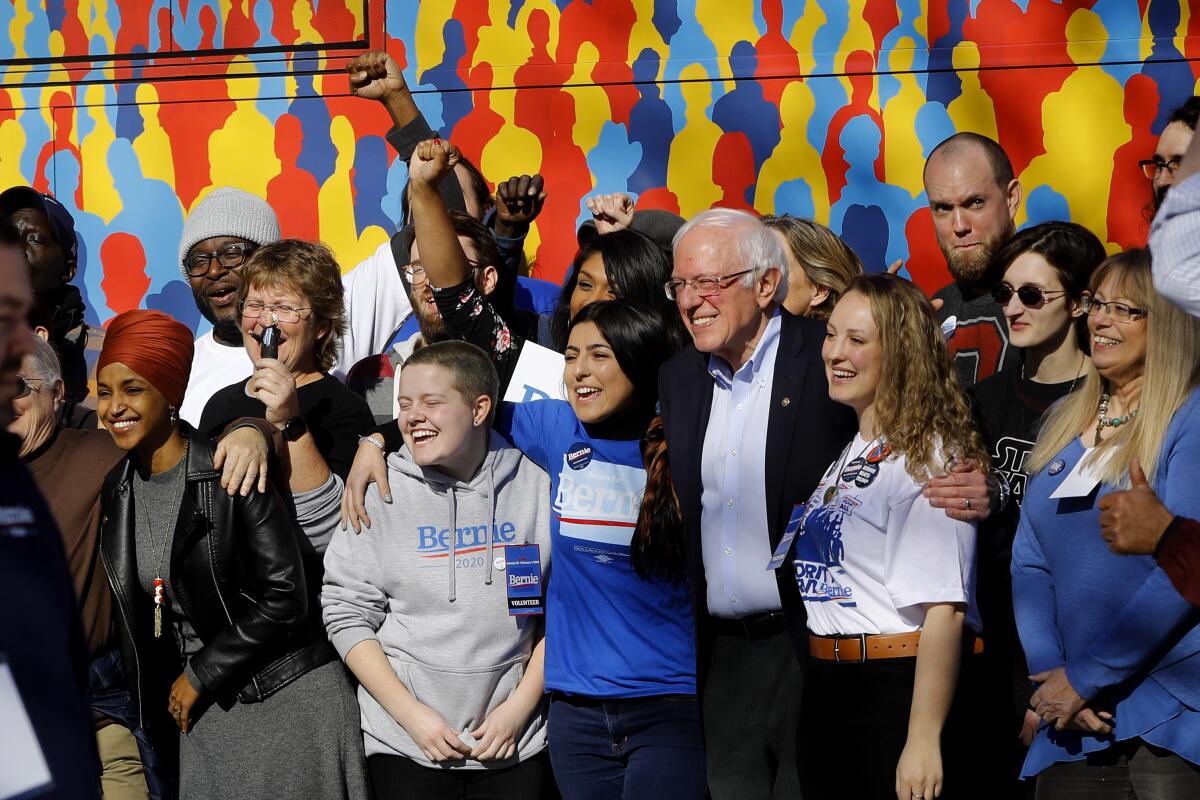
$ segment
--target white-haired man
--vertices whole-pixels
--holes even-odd
[[[698,681],[709,765],[709,785],[713,799],[795,797],[800,795],[795,753],[802,671],[797,653],[807,649],[806,615],[790,563],[767,569],[795,504],[805,502],[828,465],[857,430],[854,413],[830,400],[821,355],[825,323],[792,315],[780,307],[787,290],[787,265],[779,240],[755,217],[744,212],[716,208],[696,216],[674,238],[674,266],[668,289],[694,342],[665,365],[660,374],[660,395],[674,483],[684,516],[686,560],[696,621]]]

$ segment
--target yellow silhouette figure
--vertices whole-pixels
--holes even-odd
[[[811,2],[806,4],[801,18],[797,20],[789,37],[789,42],[796,51],[802,75],[812,74],[816,66],[813,43],[818,30],[827,23],[828,19],[823,9],[819,3]]]
[[[888,56],[888,64],[900,84],[899,92],[886,101],[882,113],[887,140],[884,156],[885,181],[900,186],[914,197],[923,191],[922,175],[924,156],[916,131],[917,115],[927,99],[913,72],[915,42],[910,38],[905,37],[898,40]]]
[[[814,207],[814,218],[828,219],[829,211],[828,187],[822,166],[820,154],[807,138],[807,127],[815,107],[815,99],[806,83],[793,80],[783,92],[779,108],[783,124],[779,143],[760,169],[754,204],[755,208],[766,215],[775,213],[775,195],[780,185],[795,178],[803,178],[810,186]]]
[[[583,42],[580,47],[574,69],[569,81],[572,87],[563,89],[574,97],[576,118],[572,133],[573,142],[585,153],[589,153],[598,143],[603,127],[612,117],[608,96],[604,89],[593,83],[591,74],[599,59],[599,52],[591,42]]]
[[[20,172],[20,154],[24,152],[27,137],[18,117],[0,122],[0,186],[8,187],[12,186],[29,185],[30,181]]]
[[[108,7],[111,2],[116,2],[120,0],[79,0],[77,15],[83,26],[89,43],[97,36],[102,38],[106,46],[99,52],[110,53],[115,52],[115,36],[108,22]]]
[[[159,119],[159,98],[152,84],[140,84],[136,91],[136,101],[143,118],[143,132],[133,140],[132,147],[141,166],[142,173],[145,178],[163,181],[173,188],[175,187],[175,175],[169,137],[161,125]]]
[[[727,60],[731,53],[735,44],[740,41],[756,42],[762,34],[754,25],[754,12],[756,4],[753,0],[696,0],[695,16],[708,38],[715,47],[721,76],[727,80],[723,91],[731,91],[734,87],[731,69]]]
[[[991,99],[982,87],[979,77],[980,56],[976,44],[965,40],[954,47],[952,53],[952,64],[961,82],[961,95],[950,102],[947,112],[957,131],[972,131],[989,137],[994,140],[999,139],[994,107]],[[892,144],[889,138],[889,149]],[[893,131],[889,128],[889,134]]]
[[[1019,177],[1029,197],[1041,186],[1050,185],[1067,200],[1071,219],[1097,234],[1103,241],[1107,241],[1107,207],[1115,150],[1131,138],[1132,132],[1123,115],[1123,89],[1116,80],[1097,67],[1087,67],[1074,70],[1059,90],[1047,96],[1042,106],[1042,120],[1044,152],[1033,160]],[[1098,16],[1089,10],[1079,9],[1072,14],[1066,27],[1069,57],[1077,64],[1099,62],[1105,48],[1107,32]],[[1017,217],[1018,225],[1023,224],[1028,214],[1027,203]]]
[[[318,206],[320,239],[332,249],[343,272],[348,271],[372,253],[389,238],[389,234],[377,225],[368,226],[361,235],[357,235],[351,177],[356,151],[356,135],[350,122],[340,114],[331,121],[330,136],[337,153],[334,172],[318,190]]]
[[[655,9],[655,0],[630,0],[636,15],[636,20],[631,30],[629,40],[628,59],[631,63],[636,60],[643,50],[650,49],[658,53],[660,66],[660,78],[662,66],[669,56],[669,47],[654,24],[653,18]]]
[[[312,24],[313,12],[311,0],[295,0],[292,7],[292,25],[298,31],[297,44],[306,43],[323,43],[323,38]]]
[[[114,130],[109,120],[104,87],[93,85],[86,88],[84,95],[85,112],[92,119],[93,129],[80,143],[82,207],[100,216],[107,225],[121,211],[123,205],[109,171],[107,158],[109,150],[116,138]]]
[[[705,80],[707,74],[699,64],[693,63],[684,68],[681,74],[682,82],[680,86],[685,105],[685,124],[671,143],[667,177],[668,187],[680,201],[680,212],[685,218],[708,208],[723,196],[722,190],[714,183],[712,175],[712,160],[716,145],[724,131],[709,118],[713,85]]]
[[[208,144],[210,176],[214,186],[233,186],[262,197],[267,195],[267,183],[281,172],[281,165],[274,151],[274,128],[270,121],[257,110],[255,99],[259,92],[259,78],[230,78],[225,80],[228,96],[234,101],[235,109],[222,127],[211,135]],[[252,70],[252,66],[236,60],[230,67],[230,74]]]
[[[443,32],[445,24],[452,18],[455,2],[426,2],[419,4],[414,33],[414,46],[408,50],[409,59],[417,59],[410,66],[416,67],[415,75],[419,75],[426,69],[440,63],[445,50]]]

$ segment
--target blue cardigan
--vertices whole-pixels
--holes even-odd
[[[1014,611],[1031,675],[1066,664],[1067,679],[1080,695],[1115,713],[1114,733],[1103,737],[1043,726],[1032,744],[1021,777],[1034,775],[1056,762],[1079,760],[1118,741],[1138,737],[1198,764],[1200,759],[1200,612],[1179,594],[1150,556],[1120,556],[1112,554],[1099,534],[1099,498],[1113,490],[1103,484],[1086,498],[1050,499],[1086,451],[1077,437],[1053,458],[1047,468],[1030,477],[1014,544],[1012,564]],[[1162,447],[1154,488],[1171,512],[1200,519],[1200,389],[1194,390],[1173,417]]]

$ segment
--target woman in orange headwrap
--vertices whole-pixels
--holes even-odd
[[[97,367],[98,414],[127,456],[108,476],[103,492],[102,553],[114,597],[123,658],[140,723],[154,741],[166,774],[181,797],[367,797],[357,705],[349,681],[321,630],[310,622],[298,530],[274,490],[231,495],[220,487],[212,443],[177,418],[193,356],[192,333],[184,325],[156,311],[133,311],[116,316],[109,325]]]

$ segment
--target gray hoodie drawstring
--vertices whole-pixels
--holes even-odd
[[[449,532],[450,542],[448,562],[449,570],[449,601],[453,603],[456,599],[456,571],[455,567],[456,557],[457,530],[456,517],[456,494],[453,484],[447,486],[449,506]]]
[[[495,498],[494,473],[491,464],[487,468],[489,497],[489,525],[487,533],[487,559],[485,585],[492,585],[494,542],[496,504]]]

